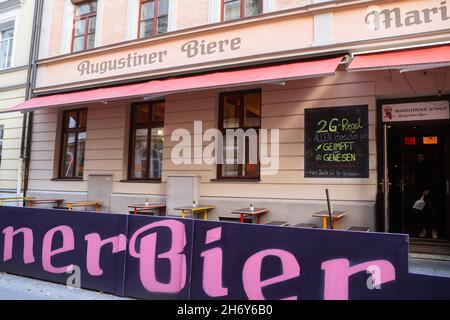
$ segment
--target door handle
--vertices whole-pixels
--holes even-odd
[[[449,180],[446,180],[446,192],[447,196],[450,196],[450,184]]]
[[[381,192],[384,194],[386,190],[385,191],[385,187],[384,178],[382,178],[380,183],[379,184],[381,188]]]

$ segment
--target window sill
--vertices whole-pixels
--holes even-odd
[[[121,180],[118,182],[123,183],[146,183],[161,184],[162,182],[162,180]]]
[[[74,182],[79,182],[86,181],[82,178],[52,178],[51,181],[57,181]]]
[[[258,183],[262,180],[259,178],[244,179],[234,178],[222,178],[218,179],[211,179],[210,182],[213,183],[250,183],[248,184],[254,183]]]

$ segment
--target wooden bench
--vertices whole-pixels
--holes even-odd
[[[300,223],[298,224],[297,224],[293,227],[304,228],[318,228],[317,225],[309,223]]]
[[[271,221],[266,223],[265,224],[265,225],[278,226],[289,226],[289,223],[285,221]]]
[[[352,226],[347,229],[347,230],[352,231],[365,232],[369,232],[370,230],[370,228],[369,227],[353,226]]]
[[[240,223],[240,218],[234,217],[219,217],[219,221],[230,222]],[[242,222],[251,224],[253,223],[253,219],[251,218],[244,218],[244,221]]]

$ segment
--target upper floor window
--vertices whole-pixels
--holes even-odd
[[[263,0],[222,0],[222,21],[229,21],[252,16],[258,15],[263,13]]]
[[[83,179],[84,170],[86,135],[87,119],[87,109],[79,109],[75,110],[69,110],[64,112],[63,119],[62,142],[61,159],[59,173],[59,178],[68,178]]]
[[[0,69],[10,68],[12,63],[13,39],[14,41],[14,23],[12,22],[0,27]]]
[[[132,109],[131,119],[130,140],[130,156],[128,178],[131,180],[160,180],[162,172],[164,132],[165,101],[155,101],[153,102],[135,104]]]
[[[168,22],[169,0],[140,0],[140,10],[139,33],[139,37],[142,38],[160,34],[166,33],[168,29]]]
[[[97,1],[87,1],[76,6],[76,9],[74,21],[74,26],[72,47],[72,51],[76,52],[92,48],[94,48],[95,44],[96,19],[97,17]]]

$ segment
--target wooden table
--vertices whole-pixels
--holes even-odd
[[[99,211],[103,204],[102,202],[94,201],[78,201],[74,202],[70,201],[65,201],[64,204],[69,210],[73,210],[73,208],[78,207],[84,207],[95,206],[97,212]]]
[[[312,214],[313,217],[318,217],[322,218],[323,224],[323,228],[326,229],[327,229],[327,222],[329,218],[329,212],[327,211],[322,211]],[[337,229],[337,221],[346,215],[346,212],[344,211],[333,211],[332,214],[333,224],[333,228],[336,229]]]
[[[192,217],[193,217],[195,213],[203,212],[203,219],[206,220],[207,220],[207,215],[209,211],[214,209],[217,207],[210,205],[198,205],[195,207],[189,206],[173,208],[175,209],[173,210],[182,211],[182,217],[183,219],[186,218],[186,213],[189,212],[190,212]]]
[[[133,209],[133,214],[135,215],[140,212],[142,211],[153,210],[158,210],[158,212],[159,216],[163,216],[162,212],[166,207],[166,205],[164,204],[138,204],[134,205],[128,205],[128,209],[129,208]]]
[[[19,202],[28,201],[34,199],[34,197],[11,197],[9,198],[0,198],[0,206],[4,205],[3,204],[3,203],[12,202]]]
[[[261,220],[261,215],[268,213],[270,210],[266,208],[254,208],[254,211],[250,210],[250,208],[241,208],[243,209],[233,210],[230,212],[233,214],[239,214],[240,216],[240,222],[243,223],[244,221],[244,217],[251,216],[256,216],[257,218],[257,224],[260,224]]]
[[[28,199],[30,200],[26,200],[28,207],[32,209],[33,205],[42,204],[49,204],[54,203],[59,208],[62,204],[64,201],[64,199]]]

